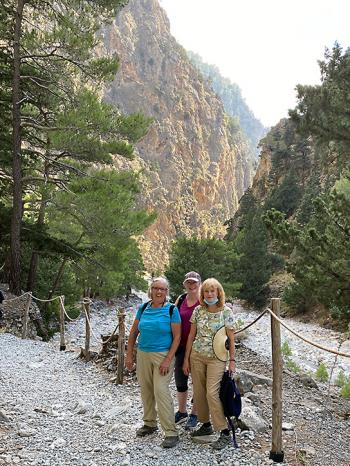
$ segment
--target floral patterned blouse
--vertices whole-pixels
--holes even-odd
[[[212,339],[216,332],[220,327],[224,326],[228,329],[235,329],[235,322],[234,315],[231,309],[225,306],[220,310],[214,313],[208,312],[207,308],[202,306],[197,306],[194,310],[190,322],[196,325],[196,336],[192,346],[193,350],[202,354],[208,357],[215,357],[212,346]]]

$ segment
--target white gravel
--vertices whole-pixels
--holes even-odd
[[[0,463],[9,465],[54,466],[82,465],[91,466],[116,465],[217,465],[249,465],[253,466],[271,464],[266,452],[256,447],[255,435],[238,437],[244,448],[237,450],[230,446],[221,452],[213,452],[210,446],[193,444],[188,433],[179,427],[181,441],[176,448],[165,450],[160,447],[162,436],[160,432],[142,440],[135,437],[135,431],[142,423],[142,409],[138,386],[133,383],[118,386],[110,382],[107,373],[103,372],[93,363],[86,363],[77,358],[77,351],[60,352],[58,338],[51,343],[21,339],[9,334],[0,334],[0,388],[1,392],[0,407]],[[110,324],[109,331],[115,325],[115,311],[93,313],[92,321],[97,335],[100,333],[96,323],[99,319],[104,330],[108,319]],[[83,333],[83,325],[76,323],[68,325],[67,337],[76,346]],[[131,312],[128,321],[133,320]]]
[[[336,363],[333,374],[333,380],[341,369],[350,375],[350,358],[342,357],[319,349],[303,341],[281,326],[281,336],[282,342],[287,341],[292,352],[291,359],[301,367],[305,371],[315,372],[322,361],[325,364],[329,373],[336,359]],[[327,348],[345,353],[350,354],[350,340],[348,337],[344,342],[344,337],[341,333],[320,327],[316,324],[308,323],[304,323],[294,319],[288,318],[283,318],[284,322],[295,331],[307,339]],[[255,324],[247,330],[244,342],[245,346],[265,357],[271,359],[271,319],[268,313]],[[256,311],[243,309],[240,305],[234,303],[233,307],[236,317],[247,323],[252,321],[260,314]]]
[[[110,382],[108,374],[92,363],[87,363],[77,358],[77,348],[84,343],[84,320],[67,325],[68,351],[60,352],[58,335],[49,343],[21,339],[9,334],[0,334],[0,464],[36,466],[42,465],[53,466],[84,465],[88,466],[119,465],[195,465],[199,466],[214,465],[255,466],[273,464],[268,458],[268,451],[254,435],[238,434],[239,450],[230,447],[220,452],[213,452],[210,446],[193,444],[187,432],[179,428],[181,441],[175,449],[165,450],[160,447],[162,436],[160,432],[142,440],[135,437],[135,431],[142,423],[142,409],[138,386],[132,382],[119,386]],[[92,323],[96,336],[110,333],[116,323],[116,311],[102,306],[92,313]],[[260,328],[248,335],[247,344],[256,351],[269,355],[268,317]],[[309,360],[313,365],[319,356],[308,348],[307,352],[300,347],[301,361]],[[328,346],[337,344],[329,339],[330,332],[317,328],[317,339],[320,333],[326,336]],[[127,308],[127,327],[131,324],[135,311]],[[248,321],[254,314],[244,312],[241,317]],[[309,325],[301,324],[304,335]]]

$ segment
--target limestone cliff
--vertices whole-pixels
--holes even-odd
[[[189,61],[184,50],[171,35],[169,21],[157,0],[130,0],[113,24],[102,30],[105,48],[108,53],[115,53],[120,57],[121,67],[113,83],[106,92],[106,99],[126,113],[139,111],[154,118],[154,122],[148,134],[137,147],[139,158],[135,163],[144,168],[144,185],[142,193],[142,204],[148,208],[157,210],[158,219],[145,233],[143,240],[144,259],[148,270],[161,270],[167,259],[170,242],[179,234],[203,237],[221,237],[225,231],[223,222],[234,214],[240,197],[251,182],[252,172],[249,161],[251,155],[247,143],[237,135],[231,133],[222,103],[208,86],[200,74]]]

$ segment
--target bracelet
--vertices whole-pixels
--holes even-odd
[[[229,359],[229,361],[235,361],[235,358],[231,358],[233,359]]]

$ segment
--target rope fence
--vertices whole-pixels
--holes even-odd
[[[317,348],[327,352],[335,354],[335,355],[350,358],[350,354],[348,353],[341,352],[325,347],[306,338],[301,335],[297,332],[292,329],[286,324],[277,316],[275,314],[271,309],[267,308],[266,311],[268,311],[274,319],[275,319],[285,328],[290,332],[300,339],[309,344]]]
[[[80,319],[83,311],[89,327],[90,327],[91,333],[96,342],[104,345],[108,344],[115,334],[119,326],[119,322],[108,339],[109,340],[104,341],[96,335],[93,329],[90,316],[86,308],[87,304],[89,307],[93,301],[89,298],[86,297],[79,303],[82,304],[82,309],[76,318],[71,318],[66,311],[64,304],[64,296],[60,295],[49,299],[42,299],[34,295],[29,291],[13,298],[6,299],[3,301],[10,302],[20,299],[25,296],[29,296],[25,312],[24,324],[27,325],[27,314],[29,310],[31,300],[42,302],[52,302],[58,299],[60,301],[60,305],[63,309],[64,315],[70,322],[75,322]],[[245,331],[256,323],[267,313],[268,313],[282,325],[287,330],[301,340],[321,350],[343,357],[350,358],[350,354],[332,349],[319,344],[303,336],[291,328],[268,307],[257,317],[257,318],[242,328],[235,331],[235,335],[236,335]]]
[[[269,308],[266,308],[259,316],[247,325],[245,327],[235,330],[234,334],[236,335],[246,330],[257,322],[267,313],[268,313],[275,319],[285,328],[290,332],[303,341],[317,348],[330,353],[340,356],[350,358],[350,354],[342,352],[329,348],[323,346],[304,337],[299,333],[292,329]]]
[[[233,333],[236,335],[240,333],[243,332],[253,325],[258,321],[267,313],[268,309],[265,309],[259,316],[250,323],[244,327],[242,328],[240,328]]]
[[[81,317],[82,313],[84,313],[86,321],[86,326],[88,326],[95,341],[97,343],[101,344],[103,349],[110,342],[116,333],[119,327],[119,321],[113,331],[107,340],[104,340],[96,335],[93,329],[89,312],[88,309],[93,301],[89,298],[85,297],[79,302],[82,306],[78,316],[75,318],[70,317],[65,308],[63,294],[49,299],[42,299],[33,295],[31,291],[27,291],[18,296],[11,298],[7,298],[3,301],[12,302],[20,299],[28,295],[28,298],[24,312],[23,319],[23,323],[22,338],[26,338],[27,332],[30,305],[32,300],[35,300],[44,303],[59,300],[60,308],[60,332],[61,336],[60,340],[60,350],[66,350],[65,337],[64,338],[65,331],[64,324],[65,316],[71,323],[78,321]]]
[[[338,350],[326,347],[305,337],[298,332],[294,330],[281,319],[280,314],[280,298],[273,298],[271,301],[271,308],[267,307],[252,321],[243,327],[234,331],[235,335],[245,331],[257,323],[262,317],[268,313],[271,319],[271,338],[273,382],[272,387],[272,433],[270,457],[274,462],[283,462],[284,456],[282,440],[282,382],[283,364],[280,326],[282,326],[296,337],[308,344],[320,350],[336,355],[336,358],[341,357],[350,358],[350,354],[345,352],[340,351],[340,344]],[[119,328],[117,351],[117,372],[116,383],[123,383],[125,347],[125,313],[124,309],[119,309],[118,316],[118,322],[108,339],[104,340],[95,334],[92,324],[90,311],[90,307],[93,302],[90,298],[86,297],[80,302],[82,308],[77,317],[73,319],[67,314],[64,304],[64,296],[58,296],[46,300],[33,296],[31,292],[25,292],[20,296],[4,300],[9,302],[23,297],[28,296],[24,312],[22,338],[26,338],[30,304],[33,299],[42,302],[50,302],[58,299],[60,306],[60,350],[66,350],[65,337],[65,321],[66,317],[70,322],[75,322],[81,318],[83,313],[85,317],[85,349],[81,348],[81,353],[87,362],[91,359],[90,342],[91,335],[96,342],[102,345],[102,353],[106,347],[116,334]]]

